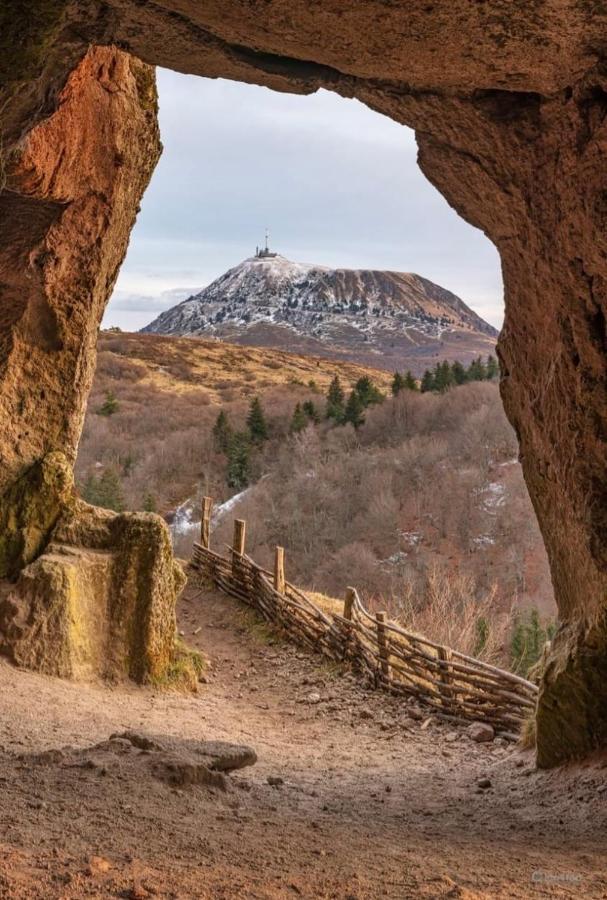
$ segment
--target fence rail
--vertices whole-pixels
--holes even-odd
[[[457,721],[484,721],[510,737],[516,735],[536,704],[537,686],[523,678],[408,631],[386,617],[382,611],[372,614],[366,610],[355,588],[347,588],[342,614],[325,612],[285,579],[284,549],[277,547],[273,573],[255,564],[245,553],[246,526],[244,520],[235,520],[233,544],[227,557],[210,549],[210,523],[211,500],[204,497],[200,544],[195,542],[191,563],[192,568],[210,579],[218,588],[257,609],[268,622],[278,625],[295,641],[336,661],[348,662],[380,688],[396,695],[415,698],[441,715]]]

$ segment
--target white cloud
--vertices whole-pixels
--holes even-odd
[[[503,310],[500,264],[496,249],[481,233],[460,219],[417,168],[414,132],[354,102],[323,91],[311,96],[280,94],[264,88],[218,80],[203,79],[159,70],[160,120],[164,154],[145,197],[126,260],[104,322],[130,328],[145,325],[162,307],[164,293],[180,285],[203,286],[253,252],[269,225],[274,247],[290,258],[333,266],[385,268],[417,272],[455,292],[494,325],[501,325]]]

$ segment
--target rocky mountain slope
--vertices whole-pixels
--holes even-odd
[[[142,331],[161,334],[215,337],[242,344],[287,348],[293,351],[347,359],[384,368],[410,367],[418,372],[438,359],[459,359],[466,363],[475,356],[493,351],[497,332],[453,293],[416,274],[373,270],[331,269],[320,266],[293,262],[280,255],[264,255],[248,258],[196,294],[163,313]]]

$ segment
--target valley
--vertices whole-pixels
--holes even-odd
[[[248,550],[259,563],[270,566],[276,543],[286,547],[288,578],[307,590],[341,598],[346,584],[355,584],[371,608],[384,608],[419,630],[471,654],[484,652],[486,657],[503,665],[527,668],[531,661],[524,647],[512,651],[516,634],[525,644],[529,611],[536,611],[544,627],[554,619],[554,608],[546,556],[519,466],[515,437],[503,413],[495,381],[473,381],[440,393],[405,390],[393,396],[391,375],[351,364],[196,339],[105,333],[99,339],[99,364],[76,469],[81,492],[111,473],[110,505],[157,511],[171,524],[176,553],[187,560],[199,531],[201,496],[212,496],[219,511],[213,526],[218,547],[230,542],[233,516],[248,520]],[[328,388],[337,375],[346,399],[359,379],[367,377],[386,399],[366,408],[359,428],[326,418]],[[221,413],[233,434],[245,434],[253,398],[259,398],[268,433],[246,450],[246,472],[235,471],[213,432]],[[304,418],[294,431],[295,410],[311,403],[318,422]],[[116,406],[109,416],[101,413],[109,393]],[[534,634],[541,647],[546,634]],[[482,648],[479,642],[479,628],[485,636]]]

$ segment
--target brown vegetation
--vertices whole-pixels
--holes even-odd
[[[225,482],[225,459],[215,451],[210,431],[220,408],[226,410],[236,422],[244,422],[251,397],[262,394],[274,437],[282,440],[288,432],[288,424],[295,402],[318,397],[337,373],[346,387],[370,371],[354,364],[340,363],[281,352],[240,347],[215,341],[169,338],[152,335],[104,333],[99,338],[97,371],[88,409],[76,469],[76,478],[82,486],[88,477],[111,467],[119,474],[126,508],[143,510],[150,495],[158,512],[166,513],[192,494],[199,485],[218,500],[226,499],[230,492]],[[99,415],[110,391],[117,401],[116,411],[109,415]],[[391,378],[386,372],[371,372],[376,383],[387,389]],[[263,460],[257,460],[258,475],[263,469]]]
[[[217,504],[237,492],[226,483],[226,458],[216,447],[211,431],[221,409],[237,429],[244,428],[251,398],[260,395],[270,435],[252,454],[251,488],[234,512],[249,521],[248,550],[262,563],[270,567],[275,544],[286,546],[288,577],[308,590],[341,597],[346,584],[355,584],[371,608],[386,608],[407,627],[466,652],[525,670],[538,652],[510,651],[516,627],[526,641],[525,622],[513,622],[511,608],[538,607],[543,620],[555,614],[546,558],[518,461],[515,437],[504,416],[495,382],[475,382],[438,395],[405,390],[366,410],[362,427],[337,426],[325,420],[289,435],[289,426],[295,405],[311,398],[322,415],[328,383],[338,373],[346,390],[366,371],[358,367],[205,341],[141,335],[105,334],[100,337],[99,366],[76,471],[82,486],[89,474],[115,468],[126,505],[141,509],[149,499],[165,515],[189,497],[212,494]],[[231,541],[231,514],[217,521],[213,540],[219,549]],[[175,539],[178,555],[188,558],[195,533]],[[371,371],[371,378],[386,392],[388,376]],[[102,415],[110,394],[112,414]]]

